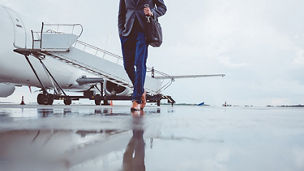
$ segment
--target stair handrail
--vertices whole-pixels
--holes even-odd
[[[104,59],[105,55],[108,55],[113,57],[119,61],[123,61],[123,57],[108,51],[97,47],[93,45],[87,43],[79,40],[77,40],[73,46],[74,46],[76,49],[78,44],[79,44],[83,46],[85,46],[81,49],[84,50],[84,51],[97,56],[99,51],[100,52],[103,54],[102,58]],[[152,67],[147,67],[148,71],[148,72],[155,71],[153,72],[162,76],[166,76],[169,77],[170,75],[163,72],[157,70]],[[96,51],[93,54],[92,51],[87,50],[87,48],[91,48],[92,49]],[[119,62],[116,63],[119,64]]]
[[[108,55],[109,55],[109,56],[114,58],[116,62],[116,64],[122,64],[123,58],[120,56],[108,51],[92,45],[82,41],[78,40],[74,43],[73,47],[77,48],[91,54],[102,58],[102,59],[106,59],[105,56]],[[102,54],[102,56],[98,56],[101,54]],[[79,47],[79,45],[81,46],[83,47]]]
[[[78,38],[82,35],[83,31],[83,26],[80,24],[46,24],[42,22],[42,26],[41,33],[52,33],[56,34],[65,33],[67,32],[60,32],[60,28],[63,27],[70,27],[72,28],[70,34],[74,34],[77,35]],[[75,28],[78,27],[80,28],[80,32],[78,33],[79,34],[75,33]],[[51,30],[53,32],[47,32]],[[47,29],[48,27],[52,27],[51,28]],[[57,29],[54,29],[55,28]],[[45,31],[46,30],[48,31]]]
[[[108,51],[95,46],[79,40],[78,40],[74,43],[73,47],[84,51],[88,53],[102,58],[103,59],[108,60],[110,59],[106,58],[105,59],[106,55],[113,57],[117,64],[123,65],[123,57]],[[154,69],[154,67],[147,67],[147,72],[151,72],[152,78],[155,76],[170,77],[171,77],[169,74],[162,72],[158,70]],[[175,80],[173,79],[168,79],[166,80],[162,80],[162,86],[159,91],[167,89],[172,83]],[[81,46],[83,47],[79,47],[79,45]],[[113,62],[112,60],[109,61]],[[102,56],[99,55],[101,54]]]
[[[72,27],[71,32],[67,33],[68,34],[75,34],[77,37],[77,39],[82,35],[83,31],[83,26],[80,24],[45,24],[43,21],[42,23],[41,30],[36,32],[31,30],[32,38],[32,48],[34,47],[34,43],[35,41],[39,41],[40,43],[40,49],[42,49],[42,43],[43,35],[44,33],[53,34],[62,34],[67,32],[60,32],[60,28],[63,27]],[[75,28],[78,27],[80,28],[80,32],[78,33],[79,34],[75,33]],[[39,38],[37,39],[35,39],[35,34],[38,35]],[[51,28],[48,28],[49,27]]]

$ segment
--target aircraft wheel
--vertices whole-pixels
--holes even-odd
[[[53,105],[54,99],[53,95],[49,94],[47,97],[48,101],[48,105]]]
[[[95,96],[95,103],[96,105],[100,105],[101,104],[100,95],[99,94]]]
[[[72,101],[71,99],[67,98],[68,99],[64,99],[64,104],[67,105],[71,105]]]
[[[48,95],[44,94],[39,94],[37,97],[37,103],[40,105],[49,105],[49,99]]]
[[[43,94],[39,94],[37,97],[37,103],[40,105],[44,104],[43,103]]]
[[[158,100],[157,102],[157,106],[160,106],[160,102],[162,101]]]
[[[103,105],[110,105],[109,101],[108,100],[104,100],[103,103]]]

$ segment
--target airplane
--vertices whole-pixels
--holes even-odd
[[[37,97],[37,103],[40,105],[52,105],[55,100],[63,100],[65,105],[70,105],[73,100],[78,100],[82,98],[87,98],[95,101],[95,105],[100,105],[102,100],[106,106],[109,100],[130,100],[133,86],[125,71],[124,72],[122,57],[105,50],[78,40],[82,34],[83,28],[81,24],[48,24],[42,23],[41,30],[37,31],[27,30],[25,24],[19,14],[10,8],[0,5],[0,38],[0,97],[6,97],[13,94],[16,85],[21,86],[37,87],[41,89],[41,93]],[[196,75],[173,76],[156,70],[153,68],[147,68],[147,74],[145,88],[148,94],[147,98],[148,102],[156,102],[159,107],[161,99],[167,99],[169,103],[175,103],[171,96],[163,95],[161,92],[170,86],[175,79],[184,78],[211,77],[224,77],[226,74]],[[70,96],[66,92],[79,92],[83,94],[79,96]]]

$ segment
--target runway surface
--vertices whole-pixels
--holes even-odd
[[[271,170],[282,171],[304,171],[304,108],[232,108],[185,106],[176,106],[148,107],[142,112],[131,113],[128,106],[116,106],[112,107],[79,105],[73,106],[48,106],[0,104],[0,170],[10,171],[31,170],[53,170],[88,171],[92,170],[119,171],[168,171],[172,170],[177,171],[245,171],[267,171]]]

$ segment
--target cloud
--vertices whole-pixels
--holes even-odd
[[[218,59],[220,63],[227,67],[236,68],[249,66],[245,63],[236,63],[232,62],[230,57],[226,56],[222,56],[224,57],[219,57],[219,59]]]
[[[304,65],[304,49],[298,49],[296,53],[296,57],[294,58],[293,63],[297,65]]]

